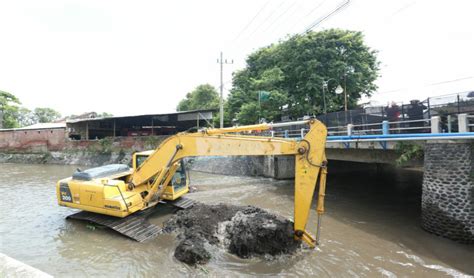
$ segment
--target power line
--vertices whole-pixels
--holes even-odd
[[[456,82],[464,80],[473,79],[474,77],[474,76],[467,76],[469,77],[464,77],[450,80],[442,81],[434,83],[426,84],[422,85],[421,87],[425,88],[426,87],[442,85],[443,84]],[[381,92],[377,92],[377,94],[384,94],[398,92],[408,90],[411,88],[398,88],[400,89],[395,89]]]
[[[279,27],[283,24],[281,23],[286,23],[285,21],[281,21],[279,25],[278,24],[276,29],[275,27],[271,33],[273,35],[276,31],[287,30],[291,30],[287,28],[285,28],[285,26],[287,27],[287,24],[280,29]],[[294,18],[296,13],[299,11],[300,3],[301,2],[297,2],[298,5],[297,5],[295,10],[291,13],[289,14],[288,19],[290,19]],[[282,34],[286,35],[289,32],[282,32]]]
[[[264,25],[273,15],[285,2],[286,1],[282,1],[269,15],[270,16],[267,16],[261,24],[259,24],[247,38],[248,39],[252,37],[256,32],[256,31],[260,29],[260,27]]]
[[[306,33],[310,31],[315,27],[322,23],[324,21],[331,17],[333,15],[337,13],[347,6],[350,2],[350,0],[346,0],[345,2],[338,6],[332,11],[328,14],[318,19],[309,26],[301,33],[299,34],[303,34]]]
[[[393,13],[390,15],[390,19],[391,18],[397,15],[405,10],[409,8],[415,4],[416,4],[416,1],[413,1],[409,3],[404,5],[397,10]]]
[[[263,32],[264,33],[265,33],[280,19],[292,8],[297,4],[297,1],[295,1],[289,5],[281,14],[277,16]]]
[[[255,20],[261,13],[265,8],[271,0],[267,0],[269,1],[266,1],[250,21],[245,26],[238,34],[234,39],[233,41],[235,42],[248,28]]]
[[[467,77],[459,78],[451,80],[450,80],[434,83],[429,84],[426,86],[435,86],[447,83],[457,82],[458,81],[470,79],[474,78],[474,76],[471,76]]]
[[[313,12],[321,7],[327,0],[324,0],[322,1],[312,9],[305,15],[301,18],[302,20],[309,17]],[[295,26],[300,22],[296,21],[289,30],[291,33],[291,30],[293,30]]]

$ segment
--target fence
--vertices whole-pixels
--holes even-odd
[[[472,132],[474,132],[474,115],[467,115],[467,119],[466,123],[467,127],[467,131]]]
[[[415,101],[408,104],[394,105],[389,107],[375,106],[345,111],[335,112],[317,116],[316,118],[326,124],[329,136],[388,135],[386,134],[399,135],[419,133],[452,133],[456,132],[461,133],[474,131],[474,91],[466,92],[435,97],[431,97],[423,101]],[[276,128],[270,131],[253,132],[252,134],[262,136],[292,138],[303,138],[306,131],[304,126],[300,126],[289,123],[285,128]],[[310,119],[306,116],[298,120]]]
[[[410,130],[417,130],[418,133],[425,133],[429,132],[429,119],[434,116],[440,116],[441,120],[442,132],[458,132],[458,126],[457,118],[452,115],[467,113],[474,113],[474,92],[464,92],[462,93],[452,94],[434,97],[431,97],[423,101],[417,101],[406,104],[386,106],[375,106],[345,111],[335,112],[317,116],[317,118],[329,127],[335,127],[335,132],[343,132],[339,129],[344,129],[350,123],[357,129],[363,130],[367,134],[380,130],[380,125],[382,121],[389,121],[391,129],[400,132]],[[371,131],[372,128],[376,130]]]
[[[412,136],[421,136],[420,133],[430,133],[440,137],[442,133],[447,133],[443,135],[450,135],[443,130],[440,116],[434,116],[428,119],[413,120],[390,122],[385,120],[381,122],[368,124],[356,125],[350,124],[343,126],[327,127],[328,135],[334,137],[351,137],[355,138],[361,136],[361,137],[374,136],[399,136],[403,137]],[[303,138],[308,130],[304,125],[289,125],[284,128],[277,128],[272,130],[255,133],[252,134],[256,135],[274,137],[293,138],[298,139]],[[454,135],[468,135],[467,133],[474,131],[474,115],[465,114],[456,115],[456,119],[459,123],[459,131]]]

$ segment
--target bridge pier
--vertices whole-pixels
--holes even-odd
[[[445,142],[440,142],[426,143],[425,148],[424,174],[423,178],[422,195],[422,219],[421,224],[422,228],[430,232],[459,242],[468,243],[474,243],[474,167],[473,163],[474,155],[474,144],[472,141],[468,142]]]

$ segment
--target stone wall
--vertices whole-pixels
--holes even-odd
[[[422,227],[426,230],[435,234],[461,242],[468,243],[474,243],[474,170],[473,162],[474,156],[474,142],[454,143],[444,143],[427,143],[425,146],[425,161],[424,165],[425,169],[423,180],[422,207]]]

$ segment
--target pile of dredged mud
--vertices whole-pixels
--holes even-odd
[[[193,207],[180,211],[164,223],[164,232],[176,232],[180,241],[175,251],[174,255],[178,260],[191,265],[207,263],[211,258],[210,245],[222,247],[229,252],[242,258],[246,258],[256,255],[276,255],[292,253],[296,251],[301,242],[294,240],[293,222],[253,206],[236,206],[223,204],[213,205],[207,205],[197,202]]]

